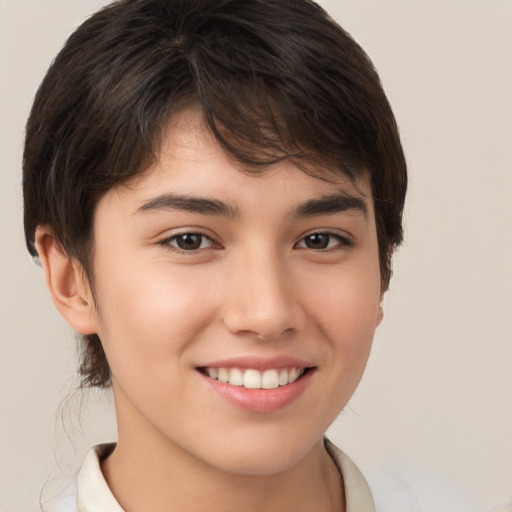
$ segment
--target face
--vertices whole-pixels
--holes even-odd
[[[192,110],[173,119],[158,163],[134,181],[109,191],[99,202],[95,216],[94,272],[97,300],[97,328],[112,371],[120,435],[169,448],[225,471],[252,474],[269,474],[291,467],[315,446],[352,395],[362,375],[368,357],[375,328],[380,320],[380,278],[374,212],[367,181],[354,184],[342,177],[326,182],[309,176],[285,161],[256,176],[245,173],[229,159],[201,124],[200,116]]]

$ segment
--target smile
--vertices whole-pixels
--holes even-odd
[[[195,368],[212,394],[237,407],[246,411],[259,414],[276,412],[292,405],[302,395],[312,382],[317,371],[317,366],[305,360],[299,360],[295,357],[282,356],[269,359],[265,359],[250,357],[242,357],[217,362],[213,365],[206,364]]]
[[[303,375],[307,369],[295,367],[288,368],[272,369],[261,371],[255,369],[225,368],[221,367],[219,368],[210,367],[201,369],[202,373],[217,381],[237,387],[243,387],[247,389],[273,389],[293,383]]]

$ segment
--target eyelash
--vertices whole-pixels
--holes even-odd
[[[167,238],[158,243],[169,250],[185,254],[195,253],[204,250],[214,248],[219,248],[220,246],[215,247],[216,244],[214,240],[206,234],[198,232],[183,232]],[[317,231],[304,236],[295,244],[294,248],[312,250],[316,252],[322,252],[326,251],[339,250],[352,247],[355,243],[338,233],[326,231]],[[191,249],[185,249],[177,245],[177,240],[185,238],[184,237],[199,237],[199,246]],[[319,248],[304,246],[299,246],[313,237],[327,237],[327,246]],[[202,247],[204,241],[210,244],[206,247]],[[337,243],[333,246],[329,246],[334,239]]]

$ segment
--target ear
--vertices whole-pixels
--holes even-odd
[[[54,304],[62,315],[73,329],[82,334],[92,334],[97,332],[97,316],[89,286],[81,267],[77,262],[70,260],[57,241],[51,230],[42,225],[36,229],[35,238],[35,243],[44,272],[47,285]]]

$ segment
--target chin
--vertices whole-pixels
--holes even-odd
[[[228,438],[226,447],[223,442],[214,453],[210,453],[210,464],[223,472],[241,475],[271,475],[285,472],[299,463],[322,438],[322,435],[311,440],[301,439],[294,439],[289,436],[285,440],[282,436],[267,436],[263,433],[252,435],[248,440]]]

